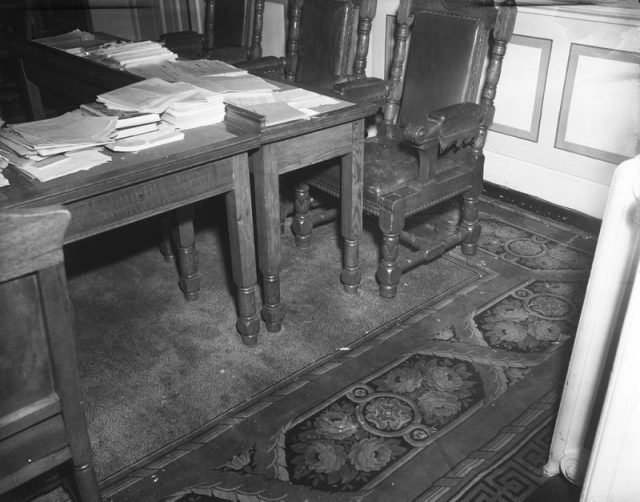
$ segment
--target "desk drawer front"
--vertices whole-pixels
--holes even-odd
[[[319,162],[347,154],[352,152],[352,124],[348,123],[278,142],[277,148],[278,172],[283,173]]]
[[[219,194],[232,190],[233,186],[232,164],[231,159],[225,159],[215,163],[184,171],[73,203],[66,206],[72,213],[71,221],[64,242],[70,242],[136,221]]]

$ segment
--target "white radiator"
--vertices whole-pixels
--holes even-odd
[[[627,502],[640,500],[640,425],[640,362],[640,274],[638,268],[638,257],[640,229],[640,156],[622,163],[616,170],[612,182],[574,345],[545,473],[552,476],[561,472],[572,482],[583,485],[581,500],[592,502]]]

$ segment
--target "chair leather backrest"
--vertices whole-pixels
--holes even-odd
[[[424,9],[414,6],[414,20],[408,51],[401,106],[398,121],[400,125],[423,120],[429,111],[468,101],[477,102],[483,67],[488,49],[490,32],[495,21],[496,9],[489,5],[474,7],[468,7],[469,2],[449,0],[430,0],[425,2],[414,2],[414,4],[426,4]],[[456,9],[455,4],[468,4]]]
[[[215,0],[215,11],[213,31],[214,47],[238,46],[248,46],[250,33],[252,24],[252,2],[247,0]]]
[[[300,25],[300,41],[296,72],[296,83],[311,83],[330,79],[334,77],[343,77],[349,74],[351,69],[350,61],[354,50],[354,40],[357,23],[357,9],[353,0],[305,0],[302,9],[302,17]]]

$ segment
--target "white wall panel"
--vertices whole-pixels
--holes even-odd
[[[552,45],[551,40],[519,35],[514,35],[508,47],[509,56],[503,63],[500,85],[500,90],[497,94],[495,101],[496,111],[492,130],[527,140],[537,141],[538,137],[548,66]]]
[[[572,8],[519,8],[515,29],[517,35],[551,40],[552,44],[540,118],[540,129],[537,141],[531,141],[512,131],[500,127],[501,123],[510,120],[503,115],[514,113],[503,101],[524,89],[522,95],[525,102],[531,100],[531,71],[518,73],[510,70],[528,64],[521,60],[522,54],[517,48],[519,36],[507,50],[504,64],[505,74],[498,87],[496,103],[498,127],[489,133],[485,150],[496,165],[487,160],[485,178],[494,183],[516,189],[554,203],[600,218],[604,207],[601,191],[606,194],[615,166],[622,160],[640,152],[638,141],[638,80],[634,76],[636,70],[632,58],[620,59],[620,53],[636,57],[640,46],[640,11],[600,7]],[[597,64],[578,64],[577,46],[591,46],[598,52],[580,56],[598,59]],[[530,176],[527,169],[532,169],[536,176]]]
[[[560,125],[555,146],[577,153],[612,162],[621,162],[639,152],[640,132],[640,54],[573,44],[571,48],[565,90],[565,95],[560,112]]]

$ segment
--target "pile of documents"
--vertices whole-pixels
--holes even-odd
[[[49,119],[19,124],[8,125],[0,129],[0,155],[17,169],[32,178],[44,181],[92,167],[110,161],[110,157],[98,151],[98,147],[113,141],[112,137],[115,130],[117,119],[113,117],[88,117],[79,112],[70,112],[60,116]]]
[[[229,121],[243,123],[245,119],[255,118],[260,121],[260,127],[267,127],[297,120],[307,119],[315,115],[334,109],[351,105],[349,103],[307,90],[298,88],[265,94],[256,94],[250,95],[232,94],[225,97],[225,102],[231,105],[228,109]]]
[[[142,41],[140,42],[118,42],[105,44],[98,48],[89,52],[89,57],[128,70],[137,66],[152,65],[168,61],[176,61],[177,55],[158,42],[150,41]]]
[[[169,82],[176,82],[180,81],[189,82],[200,77],[217,76],[233,77],[247,75],[248,71],[236,67],[223,61],[200,59],[198,60],[180,60],[132,68],[128,71],[145,79],[154,78],[159,78]]]
[[[80,109],[85,115],[101,117],[114,117],[117,119],[114,139],[120,139],[150,132],[156,131],[161,120],[159,113],[153,113],[133,111],[116,110],[108,108],[104,103],[94,102],[81,105]]]
[[[76,29],[68,33],[32,40],[35,42],[80,56],[86,55],[88,51],[96,49],[107,41],[91,33]]]
[[[97,101],[104,104],[108,109],[149,113],[163,113],[172,103],[188,97],[196,93],[196,88],[188,83],[180,82],[167,82],[159,78],[151,78],[121,88],[98,95]]]
[[[185,130],[212,124],[223,122],[225,117],[225,107],[223,99],[223,94],[215,93],[203,89],[199,89],[196,93],[184,99],[172,103],[162,115],[162,120],[172,125],[181,130]]]
[[[184,133],[178,130],[174,127],[165,123],[161,123],[156,131],[125,138],[106,145],[106,148],[118,152],[135,152],[155,147],[184,139]]]
[[[168,82],[157,77],[153,77],[146,80],[102,94],[97,97],[98,103],[90,106],[94,109],[85,111],[98,113],[95,107],[102,106],[105,116],[109,113],[123,115],[128,114],[147,115],[152,113],[160,115],[163,121],[178,129],[183,130],[223,122],[225,115],[224,94],[198,87],[186,82]]]

